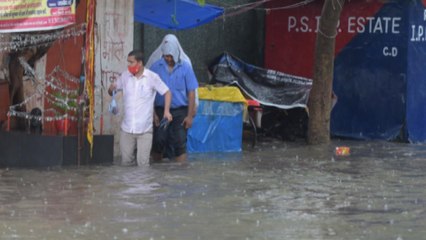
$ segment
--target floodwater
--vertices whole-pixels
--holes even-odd
[[[51,169],[0,169],[0,239],[146,239],[150,240],[163,239],[183,240],[192,239],[325,239],[360,239],[389,240],[426,239],[426,146],[383,142],[336,142],[324,147],[311,147],[296,143],[266,142],[253,150],[247,148],[242,154],[192,154],[187,164],[164,163],[145,168],[110,166],[67,167]],[[334,146],[346,145],[351,147],[351,157],[333,157]]]

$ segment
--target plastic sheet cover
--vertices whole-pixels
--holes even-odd
[[[243,111],[244,107],[243,103],[213,101],[200,99],[200,104],[198,107],[196,116],[193,122],[192,128],[189,129],[188,133],[187,148],[189,152],[240,152],[242,148]]]
[[[205,24],[213,20],[217,17],[223,14],[223,8],[208,4],[201,6],[196,1],[192,0],[134,0],[134,17],[135,21],[140,22],[164,29],[170,29],[181,30],[196,27],[200,25]]]
[[[225,53],[224,53],[218,62],[211,67],[211,70],[213,74],[212,83],[234,84],[238,86],[250,97],[264,105],[287,109],[298,107],[306,107],[307,102],[309,97],[309,93],[312,86],[312,81],[313,80],[259,67],[245,63],[237,58]]]

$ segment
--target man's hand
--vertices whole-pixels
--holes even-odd
[[[114,90],[115,91],[117,87],[115,82],[113,82],[110,86],[108,90],[108,93],[111,97]]]
[[[164,118],[166,118],[167,119],[169,123],[173,120],[173,118],[170,112],[168,111],[164,111],[163,119]]]
[[[184,129],[188,129],[192,127],[193,119],[193,117],[192,116],[188,116],[186,117],[185,117],[182,123],[182,125],[186,128]]]

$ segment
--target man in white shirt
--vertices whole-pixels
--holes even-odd
[[[170,113],[171,93],[168,87],[163,82],[157,74],[143,67],[143,53],[139,50],[133,50],[128,55],[127,61],[128,63],[128,70],[122,73],[119,79],[115,83],[111,84],[108,90],[109,95],[112,96],[113,91],[123,90],[124,113],[124,117],[121,125],[120,144],[123,165],[133,165],[135,162],[135,150],[136,152],[136,162],[138,166],[144,166],[149,165],[149,157],[152,145],[153,121],[153,109],[155,97],[157,92],[165,97],[164,119],[171,123],[173,117]]]

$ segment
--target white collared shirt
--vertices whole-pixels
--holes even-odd
[[[121,126],[122,131],[134,134],[140,134],[148,132],[152,132],[153,126],[153,110],[155,97],[157,92],[163,95],[169,90],[157,74],[145,68],[141,78],[137,78],[128,71],[123,72],[117,82],[117,89],[123,89],[124,117]]]

